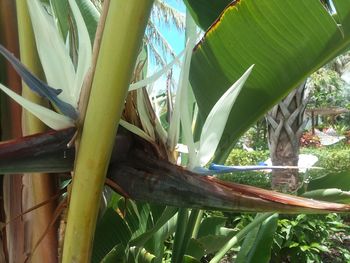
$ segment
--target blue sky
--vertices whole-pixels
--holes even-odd
[[[173,26],[167,26],[157,25],[158,29],[171,46],[175,53],[178,54],[184,49],[184,45],[185,41],[184,32],[180,32]],[[179,11],[185,15],[186,10],[185,6],[182,1],[176,0],[166,0],[167,4],[175,8]],[[165,75],[155,82],[154,88],[159,91],[165,89],[166,85],[166,80]],[[151,60],[149,67],[149,75],[157,71],[161,70],[160,66],[155,65],[154,61]],[[173,77],[177,83],[179,74],[179,69],[175,67],[173,70]],[[170,62],[169,58],[167,62]]]
[[[164,36],[168,41],[175,51],[177,53],[181,52],[184,47],[184,43],[185,39],[184,38],[184,34],[179,34],[179,33],[174,27],[172,31],[167,28],[160,28],[161,31]],[[166,2],[173,7],[184,14],[185,16],[186,9],[184,4],[183,1],[175,0],[167,0]]]

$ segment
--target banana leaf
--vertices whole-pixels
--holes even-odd
[[[233,107],[227,124],[215,157],[216,161],[223,161],[239,137],[260,117],[314,71],[348,48],[350,44],[350,1],[334,0],[335,14],[331,14],[319,0],[300,1],[286,0],[243,0],[230,3],[197,45],[193,53],[190,72],[190,80],[199,108],[198,129],[202,128],[199,120],[204,120],[215,103],[221,96],[243,73],[250,65],[255,64],[254,69],[244,86]],[[192,11],[198,16],[204,16],[203,7]],[[202,2],[211,3],[207,0]]]

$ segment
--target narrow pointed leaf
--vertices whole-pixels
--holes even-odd
[[[44,70],[47,83],[52,87],[63,89],[62,92],[59,96],[63,101],[72,105],[75,109],[77,102],[77,98],[74,98],[74,88],[75,69],[72,61],[69,55],[69,52],[65,45],[65,41],[59,33],[52,17],[47,14],[39,0],[27,0],[28,7],[33,28],[38,52],[43,69]]]
[[[73,106],[61,100],[57,96],[63,91],[61,90],[52,88],[39,79],[27,70],[27,68],[12,54],[5,48],[0,44],[0,53],[9,61],[16,71],[21,77],[26,84],[36,93],[40,96],[48,99],[64,114],[69,117],[73,119],[77,119],[77,113]]]
[[[130,84],[129,89],[129,91],[135,90],[140,88],[145,87],[150,84],[155,82],[157,80],[163,75],[167,72],[176,64],[180,64],[180,59],[185,52],[187,50],[183,50],[168,64],[158,71],[154,73],[150,76],[135,83]]]
[[[131,239],[130,245],[133,246],[143,246],[146,241],[148,240],[162,227],[172,218],[173,218],[176,213],[177,213],[178,209],[174,207],[166,207],[160,217],[155,224],[153,228],[150,229],[146,232],[136,238],[132,240]]]
[[[71,8],[77,28],[78,40],[78,60],[74,83],[73,97],[77,99],[79,98],[84,79],[87,72],[90,67],[92,60],[92,47],[90,43],[90,39],[88,30],[81,13],[75,1],[69,0],[69,4]]]
[[[94,5],[90,0],[77,0],[76,2],[79,8],[84,20],[87,27],[87,29],[89,33],[91,44],[92,45],[95,38],[96,31],[98,22],[100,17],[100,13],[99,12]]]
[[[0,84],[0,89],[8,95],[18,103],[24,108],[30,112],[38,118],[44,123],[48,126],[53,129],[58,130],[74,126],[74,120],[69,117],[56,113],[56,112],[42,106],[34,103],[20,96],[16,93],[12,91],[4,86]]]
[[[181,66],[181,70],[179,78],[179,87],[177,91],[177,94],[171,120],[168,131],[168,138],[167,143],[171,151],[174,150],[179,138],[180,132],[180,120],[181,114],[182,102],[181,98],[183,97],[182,93],[187,92],[186,90],[188,86],[188,77],[191,59],[193,47],[194,47],[193,39],[189,39],[186,44],[185,53],[184,51],[185,56]]]
[[[244,84],[252,71],[253,66],[251,66],[221,97],[215,104],[207,117],[205,122],[203,126],[200,138],[200,145],[198,154],[197,158],[198,158],[197,164],[201,166],[205,166],[213,156],[219,143],[224,130],[231,110]]]

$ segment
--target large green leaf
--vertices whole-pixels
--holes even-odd
[[[274,214],[268,218],[256,229],[252,231],[247,235],[239,253],[237,257],[237,263],[245,262],[246,263],[252,263],[257,262],[261,263],[266,262],[266,263],[270,261],[271,253],[271,248],[273,240],[273,236],[277,228],[278,214]]]
[[[334,0],[338,13],[332,16],[318,0],[301,1],[285,0],[242,0],[228,6],[214,25],[212,25],[201,41],[196,47],[192,57],[190,80],[198,103],[200,116],[202,120],[208,115],[212,107],[220,97],[243,73],[250,65],[255,64],[254,69],[233,106],[227,125],[216,154],[217,161],[224,158],[242,133],[270,108],[314,71],[348,47],[350,43],[350,1]]]

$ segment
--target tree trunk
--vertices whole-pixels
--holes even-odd
[[[266,116],[268,127],[268,141],[272,165],[281,166],[297,166],[299,157],[299,141],[306,123],[304,120],[304,113],[307,102],[307,96],[305,88],[305,81],[299,87],[294,90],[271,110]],[[272,189],[284,192],[292,192],[298,189],[300,183],[298,170],[294,169],[280,169],[272,171]]]

